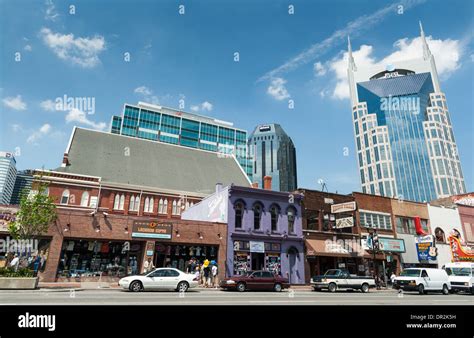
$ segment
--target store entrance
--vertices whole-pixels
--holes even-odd
[[[258,270],[263,270],[264,268],[264,260],[265,256],[264,253],[252,253],[251,256],[252,256],[251,261],[252,265],[252,269],[253,271]]]

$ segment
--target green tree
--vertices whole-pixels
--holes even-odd
[[[38,180],[37,189],[30,191],[32,192],[23,191],[20,202],[19,211],[17,212],[15,220],[9,224],[9,232],[15,239],[20,240],[34,239],[45,234],[48,230],[49,225],[57,219],[56,208],[53,198],[47,195],[47,185]]]

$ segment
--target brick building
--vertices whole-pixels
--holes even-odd
[[[191,258],[215,260],[223,277],[226,252],[226,227],[215,222],[181,221],[181,212],[215,191],[216,183],[251,186],[249,180],[234,157],[223,157],[211,152],[78,128],[74,128],[60,168],[52,171],[36,170],[34,187],[41,182],[48,184],[47,194],[52,197],[57,205],[58,220],[49,228],[42,241],[42,249],[47,259],[40,276],[41,281],[70,280],[115,280],[128,273],[141,272],[144,260],[152,260],[155,266],[171,266],[185,271],[187,261]],[[8,232],[2,231],[0,237],[6,237]]]

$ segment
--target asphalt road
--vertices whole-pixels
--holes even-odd
[[[358,292],[341,292],[332,293],[301,290],[291,291],[286,290],[280,293],[270,292],[248,292],[242,293],[226,291],[202,290],[191,290],[186,293],[168,292],[145,292],[135,293],[114,289],[107,289],[72,291],[67,290],[55,291],[45,289],[32,291],[12,291],[4,290],[0,291],[0,305],[146,305],[470,305],[474,305],[474,296],[465,294],[455,294],[445,295],[437,294],[419,295],[415,293],[405,293],[401,294],[391,291],[375,291],[365,294]]]

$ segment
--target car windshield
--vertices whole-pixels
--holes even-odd
[[[325,274],[325,276],[331,276],[338,275],[340,274],[340,270],[331,269],[333,270],[328,270]]]
[[[450,268],[446,268],[446,271],[449,276],[471,276],[472,274],[472,269],[470,268],[460,268],[452,267]]]
[[[407,277],[419,277],[420,275],[420,271],[422,270],[414,269],[408,269],[401,272],[400,276]]]

